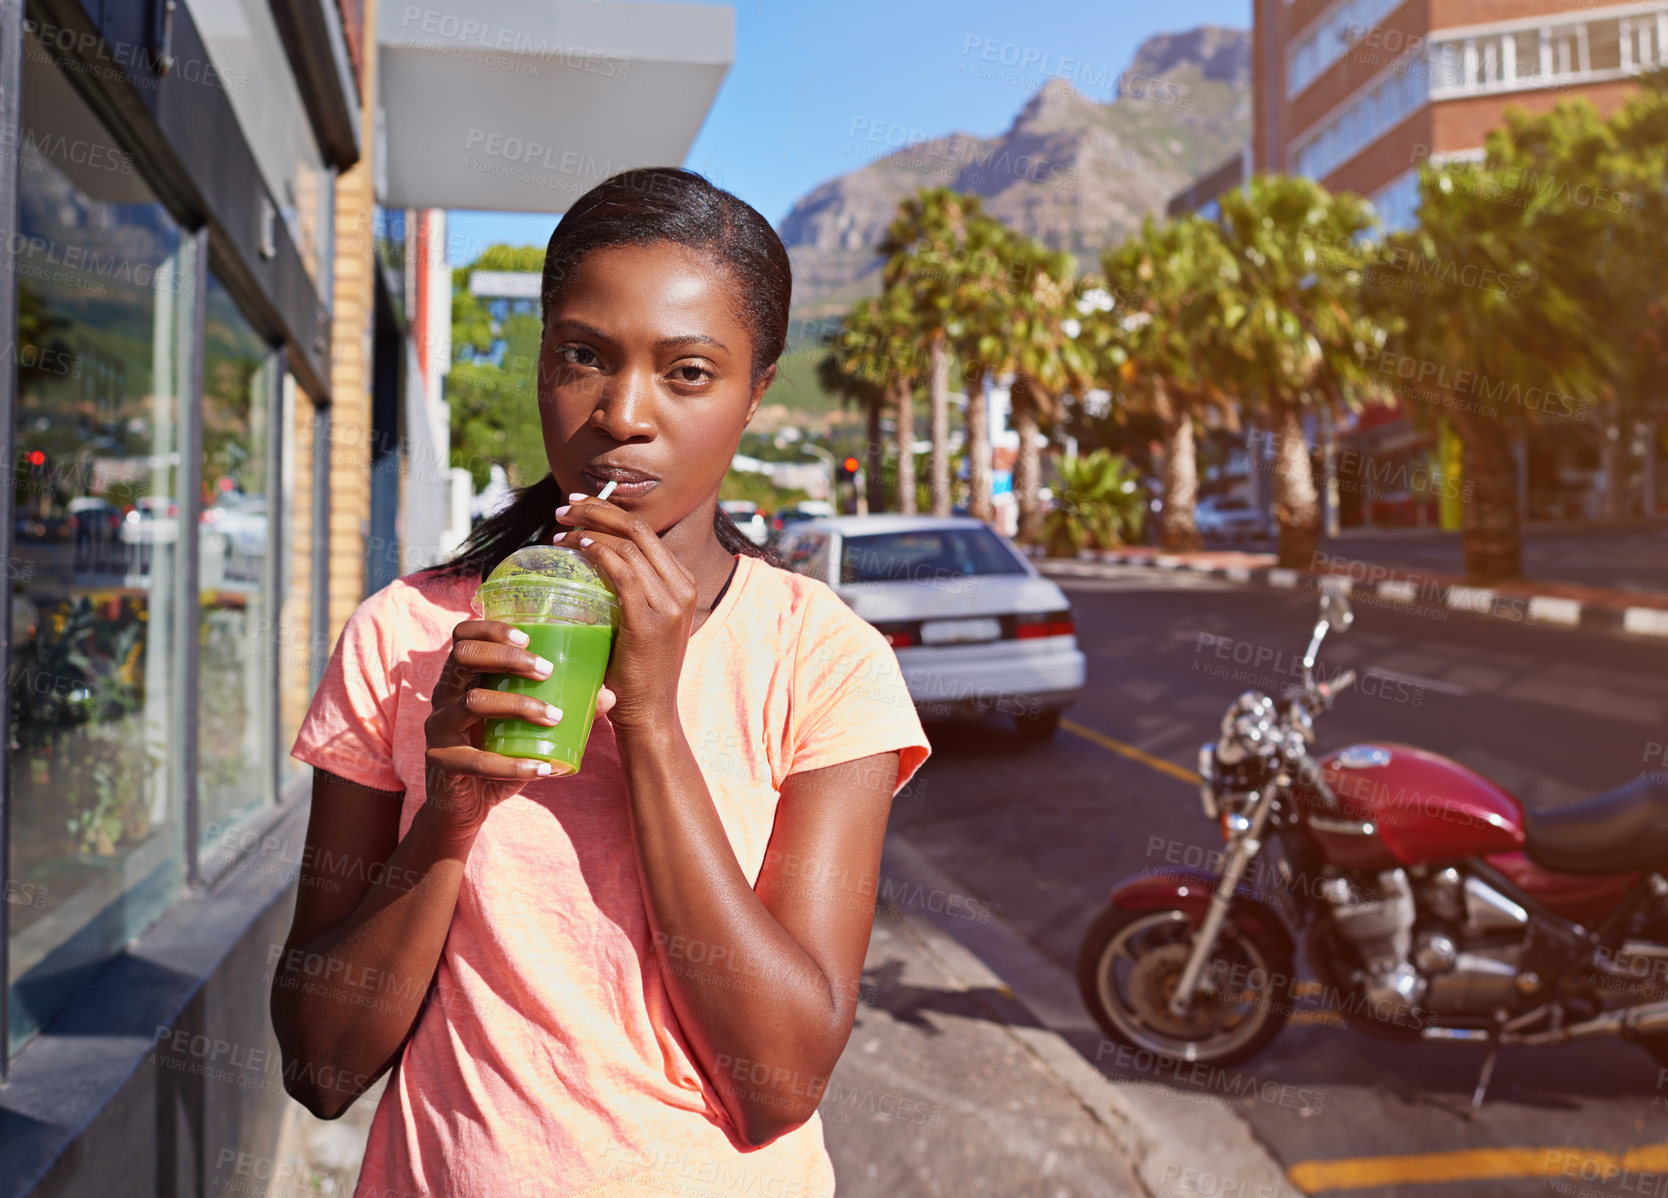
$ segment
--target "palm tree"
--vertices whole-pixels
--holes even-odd
[[[907,298],[908,332],[925,351],[931,421],[930,491],[935,515],[950,514],[949,443],[949,395],[952,324],[956,312],[960,253],[968,221],[981,213],[980,199],[941,187],[923,190],[903,200],[878,250],[884,257],[883,279],[885,288]],[[913,421],[900,421],[900,429],[907,424],[913,442]]]
[[[1224,283],[1213,292],[1224,337],[1250,400],[1262,406],[1275,440],[1273,499],[1279,526],[1279,561],[1283,567],[1310,568],[1320,541],[1320,511],[1304,426],[1305,414],[1330,415],[1369,381],[1363,363],[1367,350],[1382,345],[1383,332],[1362,306],[1359,295],[1368,250],[1360,240],[1376,223],[1371,207],[1357,195],[1333,195],[1310,179],[1284,176],[1258,176],[1248,186],[1220,196]]]
[[[864,454],[868,507],[874,512],[885,508],[884,450],[880,425],[885,408],[896,409],[900,428],[898,443],[900,452],[897,486],[899,511],[913,512],[915,501],[912,416],[909,403],[912,380],[905,374],[911,354],[907,312],[902,309],[898,289],[890,288],[879,297],[859,301],[847,313],[839,329],[828,337],[829,351],[817,364],[817,376],[824,390],[863,408],[866,432]]]
[[[1074,260],[1069,253],[1054,251],[1034,239],[1009,236],[1008,333],[1003,360],[1013,377],[1010,395],[1013,424],[1019,441],[1012,482],[1018,509],[1018,536],[1024,543],[1037,540],[1043,515],[1038,497],[1040,464],[1038,442],[1040,417],[1057,418],[1061,397],[1068,391],[1084,392],[1092,381],[1092,362],[1086,346],[1079,342],[1082,287],[1073,287]]]
[[[1416,413],[1448,421],[1462,444],[1461,471],[1471,496],[1463,511],[1463,542],[1467,579],[1484,585],[1522,577],[1521,521],[1513,443],[1531,424],[1574,432],[1594,402],[1617,418],[1623,405],[1649,394],[1641,372],[1661,324],[1665,253],[1664,135],[1668,135],[1668,76],[1659,73],[1608,123],[1585,100],[1564,104],[1538,118],[1514,112],[1488,139],[1484,162],[1424,168],[1419,228],[1387,239],[1381,255],[1387,264],[1371,273],[1366,296],[1394,331],[1388,348],[1396,361],[1435,364],[1398,392]],[[1619,453],[1607,462],[1612,494],[1620,488]],[[1524,179],[1560,181],[1561,186],[1523,186]]]
[[[1101,312],[1090,321],[1090,337],[1104,366],[1110,368],[1109,389],[1125,389],[1154,416],[1161,430],[1164,496],[1160,519],[1160,545],[1174,553],[1201,547],[1194,516],[1198,485],[1194,423],[1211,406],[1234,418],[1234,409],[1220,387],[1229,370],[1220,315],[1226,306],[1219,290],[1225,286],[1225,248],[1214,224],[1195,214],[1163,225],[1148,217],[1138,235],[1102,255],[1102,268],[1125,302]]]
[[[949,294],[951,344],[961,365],[966,399],[965,425],[970,487],[969,514],[988,523],[994,518],[988,408],[984,383],[1012,368],[1011,338],[1016,303],[1010,281],[1013,234],[993,219],[977,214],[968,219],[956,266],[955,285]]]

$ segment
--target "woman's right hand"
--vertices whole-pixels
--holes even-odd
[[[433,693],[431,715],[425,720],[427,805],[448,830],[474,834],[494,806],[519,792],[527,782],[551,772],[549,763],[491,753],[481,748],[483,718],[510,717],[553,728],[563,718],[560,710],[531,696],[496,691],[479,685],[482,674],[513,674],[537,681],[548,678],[553,665],[526,648],[526,635],[506,622],[476,619],[461,622],[454,628],[452,648]]]

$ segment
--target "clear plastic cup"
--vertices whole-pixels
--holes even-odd
[[[550,676],[541,682],[515,675],[488,675],[486,685],[501,692],[529,695],[562,709],[562,721],[554,728],[508,717],[484,720],[483,749],[506,756],[548,761],[554,777],[578,773],[592,726],[596,700],[603,683],[620,614],[617,597],[603,575],[577,550],[555,545],[534,545],[517,550],[496,567],[478,590],[474,606],[484,618],[508,623],[528,634],[528,649],[554,663]]]

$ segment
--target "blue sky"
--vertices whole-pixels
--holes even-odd
[[[778,225],[797,199],[827,179],[845,173],[898,144],[957,131],[989,136],[1005,130],[1028,98],[1052,75],[1065,76],[1094,99],[1111,100],[1117,76],[1146,37],[1209,23],[1248,28],[1251,0],[1176,0],[1170,3],[1107,0],[732,0],[737,16],[737,56],[685,164],[746,199]],[[455,212],[450,216],[452,241],[467,247],[501,242],[544,245],[556,223],[555,215]]]

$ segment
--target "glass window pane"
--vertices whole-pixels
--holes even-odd
[[[9,864],[15,893],[29,898],[11,906],[9,1001],[12,1051],[48,1021],[113,953],[155,919],[177,894],[183,878],[178,745],[180,558],[179,414],[182,379],[189,377],[191,246],[112,137],[31,35],[26,37],[17,159],[21,237],[15,248],[19,303],[15,439]]]
[[[1515,60],[1514,65],[1515,77],[1519,79],[1528,79],[1540,74],[1540,30],[1534,29],[1519,31],[1512,35],[1514,43]]]
[[[211,273],[205,306],[202,488],[198,702],[198,787],[201,831],[206,845],[237,819],[273,801],[275,702],[270,566],[270,513],[277,509],[270,492],[271,411],[276,355],[241,313],[230,294]]]
[[[1613,71],[1621,68],[1620,46],[1620,34],[1617,19],[1594,20],[1588,23],[1589,69],[1593,71]]]

